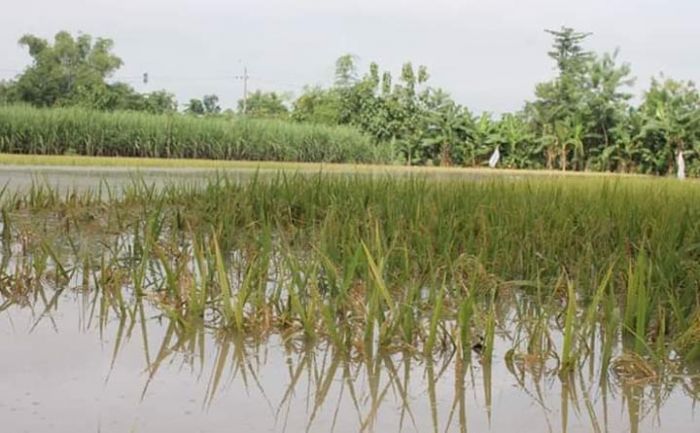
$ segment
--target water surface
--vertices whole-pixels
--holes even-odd
[[[696,431],[695,401],[687,384],[698,386],[698,377],[666,384],[625,387],[608,377],[601,387],[601,377],[581,370],[569,378],[560,378],[555,371],[509,371],[504,360],[508,339],[499,335],[492,365],[482,365],[476,352],[471,365],[463,366],[446,357],[429,361],[399,354],[379,354],[364,360],[344,359],[322,345],[306,347],[299,340],[285,344],[278,335],[257,342],[202,328],[183,333],[146,302],[135,308],[134,319],[110,317],[101,327],[99,299],[91,294],[63,292],[48,311],[42,299],[30,305],[10,304],[0,315],[0,395],[5,396],[0,404],[1,430],[9,432],[197,432],[245,431],[250,432],[352,432],[363,431],[390,432],[508,432],[521,431],[554,432],[639,432]]]

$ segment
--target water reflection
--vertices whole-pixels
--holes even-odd
[[[496,332],[493,362],[488,362],[475,352],[470,360],[448,353],[431,359],[406,352],[386,353],[380,351],[352,360],[323,342],[312,343],[294,335],[272,335],[255,338],[208,328],[206,323],[182,325],[143,300],[131,302],[126,310],[96,291],[51,291],[37,281],[38,289],[10,298],[3,295],[0,304],[2,359],[0,363],[0,393],[13,396],[34,388],[35,414],[27,413],[21,399],[9,400],[0,410],[6,431],[41,431],[40,417],[54,424],[53,431],[203,431],[356,432],[460,432],[477,431],[616,432],[691,431],[695,428],[694,405],[700,393],[700,376],[689,373],[670,375],[662,382],[631,384],[615,375],[610,368],[599,368],[602,360],[593,350],[583,366],[561,375],[555,359],[513,353],[515,329]],[[68,376],[73,378],[70,386],[60,390],[67,401],[93,400],[85,411],[72,404],[58,412],[48,407],[55,400],[55,386]],[[68,359],[85,358],[96,362],[81,366],[79,372],[62,362],[63,349],[73,354]],[[70,420],[71,416],[88,417],[86,425]]]

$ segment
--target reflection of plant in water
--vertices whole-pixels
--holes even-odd
[[[620,381],[628,385],[635,385],[655,382],[659,380],[657,372],[649,362],[638,354],[633,352],[627,352],[615,358],[611,366],[613,371]]]
[[[185,326],[161,313],[147,300],[136,300],[123,311],[115,308],[109,292],[95,292],[96,296],[81,296],[82,310],[86,312],[85,321],[106,331],[108,326],[115,333],[112,360],[113,367],[122,348],[132,339],[143,341],[145,371],[147,375],[142,395],[146,395],[149,386],[163,365],[184,362],[194,374],[208,378],[202,404],[208,407],[222,390],[222,384],[237,381],[249,392],[254,390],[265,400],[278,425],[284,425],[298,396],[305,395],[307,410],[307,430],[312,429],[319,413],[333,413],[333,428],[338,424],[342,401],[350,399],[360,431],[372,431],[383,406],[393,407],[397,402],[401,415],[397,431],[411,427],[415,429],[417,421],[414,406],[428,403],[433,431],[468,431],[467,390],[483,389],[485,409],[491,417],[491,362],[472,362],[455,354],[436,358],[421,358],[408,352],[390,354],[381,351],[354,361],[328,343],[311,343],[300,337],[292,337],[282,342],[288,373],[287,387],[279,401],[273,401],[267,393],[260,379],[266,365],[269,348],[267,339],[250,337],[234,332],[211,329],[203,321],[197,326]],[[677,384],[696,397],[700,376],[678,376],[677,380],[649,386],[630,385],[623,380],[609,382],[606,375],[587,375],[585,367],[561,376],[556,365],[547,367],[541,358],[529,361],[512,354],[512,348],[505,357],[505,363],[522,389],[541,405],[550,426],[556,424],[550,419],[552,408],[547,406],[545,395],[559,382],[561,389],[561,426],[569,424],[570,405],[579,417],[587,415],[593,431],[607,431],[608,396],[622,395],[634,432],[642,418],[651,416],[660,409]],[[52,319],[51,312],[57,308],[64,290],[52,291],[43,288],[36,291],[37,322]],[[439,413],[436,388],[442,382],[453,382],[453,400],[446,412]],[[153,341],[148,332],[153,326],[163,327],[165,331],[161,341]],[[508,347],[508,333],[499,333],[495,343],[497,348]],[[416,399],[416,380],[420,383],[418,395],[423,395],[427,401]],[[595,399],[603,400],[602,419]]]

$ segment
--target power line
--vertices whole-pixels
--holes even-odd
[[[300,89],[306,86],[301,84],[295,83],[272,80],[254,77],[250,79],[252,81],[264,84],[279,86],[296,89]]]
[[[231,80],[242,81],[243,90],[242,107],[243,113],[246,113],[248,104],[250,83],[258,83],[267,86],[285,89],[289,91],[299,91],[309,85],[296,82],[281,81],[249,74],[247,66],[244,66],[242,75],[224,72],[219,74],[205,75],[172,75],[168,74],[160,75],[153,75],[147,72],[140,74],[116,75],[105,78],[108,83],[115,84],[120,82],[131,85],[145,84],[150,87],[157,86],[162,86],[168,89],[168,83],[224,82],[231,83]],[[2,72],[17,73],[24,72],[21,70],[10,68],[0,68],[0,79],[2,79]],[[61,77],[56,77],[44,81],[50,83],[61,81]],[[177,89],[170,88],[169,90],[177,93]]]
[[[307,84],[301,84],[296,82],[282,81],[254,75],[250,75],[245,67],[243,75],[231,73],[226,73],[214,75],[162,75],[146,73],[148,77],[144,82],[144,74],[132,75],[117,75],[108,77],[109,80],[124,81],[132,82],[137,81],[143,82],[147,84],[156,81],[185,82],[208,81],[227,81],[232,79],[244,81],[244,86],[249,87],[246,82],[256,82],[265,84],[290,88],[304,88]],[[23,70],[8,68],[0,68],[0,72],[22,73]]]
[[[149,81],[157,80],[162,81],[177,81],[181,82],[194,81],[220,81],[229,80],[233,77],[236,78],[233,74],[217,76],[176,76],[170,75],[166,76],[160,75],[153,75],[149,74]],[[142,80],[142,75],[135,76],[114,76],[113,79],[135,79]]]

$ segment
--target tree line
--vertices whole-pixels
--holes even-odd
[[[343,55],[336,62],[335,82],[329,87],[307,87],[297,99],[288,99],[275,92],[254,91],[245,101],[238,101],[237,113],[222,110],[216,94],[190,100],[183,110],[186,114],[202,116],[242,115],[244,108],[246,116],[283,119],[294,122],[352,126],[367,134],[378,145],[392,147],[396,162],[413,165],[484,165],[495,148],[500,150],[502,166],[516,168],[538,168],[667,174],[675,170],[675,155],[683,151],[689,174],[700,175],[700,95],[693,82],[673,80],[662,75],[653,79],[637,104],[632,103],[631,87],[634,83],[630,65],[619,62],[617,52],[600,54],[585,50],[585,41],[592,36],[563,26],[557,30],[548,30],[553,39],[552,48],[547,54],[557,69],[553,79],[536,85],[533,99],[526,102],[521,110],[496,116],[489,113],[474,114],[466,107],[455,102],[445,90],[430,86],[428,68],[405,63],[397,77],[372,62],[366,72],[360,73],[355,56]],[[140,94],[127,84],[108,80],[124,62],[114,54],[112,40],[82,34],[75,37],[66,32],[59,32],[52,43],[32,35],[23,36],[18,43],[28,49],[33,61],[15,80],[0,82],[0,104],[24,103],[40,107],[76,106],[101,110],[129,110],[156,113],[177,113],[179,108],[175,97],[165,90]]]

